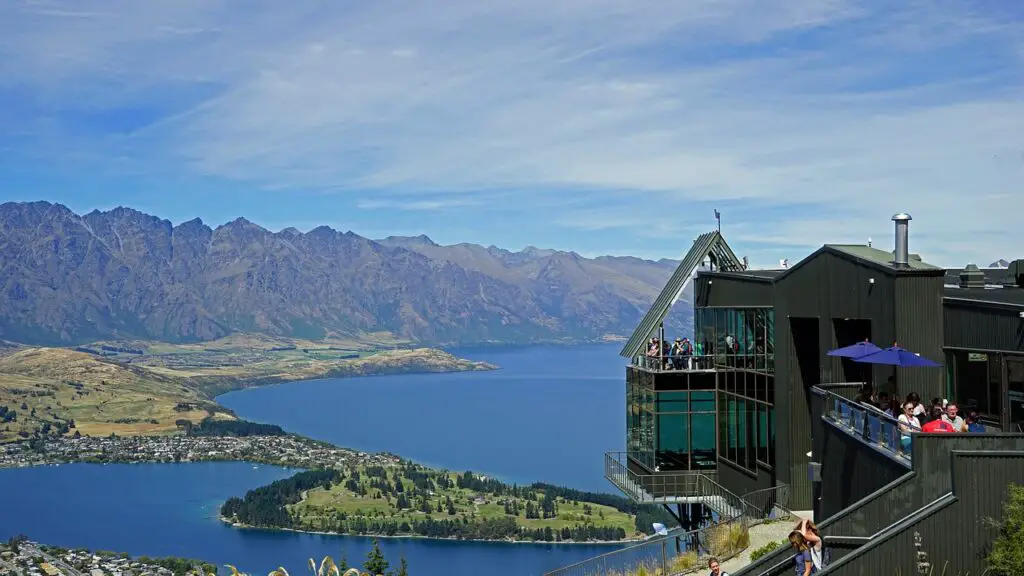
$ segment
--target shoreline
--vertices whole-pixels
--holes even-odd
[[[450,537],[432,537],[415,534],[403,535],[365,534],[354,534],[323,531],[276,527],[268,527],[252,526],[230,520],[218,514],[218,520],[233,528],[248,530],[257,530],[275,532],[289,532],[294,533],[346,537],[372,538],[383,539],[410,539],[457,542],[496,543],[524,545],[562,545],[573,546],[584,545],[607,546],[626,546],[642,542],[646,539],[628,539],[616,541],[550,541],[497,539],[499,540],[477,539],[466,539]]]

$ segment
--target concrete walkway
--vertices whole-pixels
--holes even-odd
[[[773,541],[785,543],[789,534],[802,518],[812,518],[812,513],[808,511],[793,512],[794,517],[790,519],[757,525],[749,529],[750,544],[746,549],[734,558],[722,563],[722,571],[730,573],[737,572],[751,562],[750,555],[754,551]]]

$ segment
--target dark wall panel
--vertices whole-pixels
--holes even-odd
[[[832,319],[871,319],[870,338],[881,345],[895,339],[894,308],[895,278],[875,268],[840,257],[823,249],[776,281],[775,301],[776,319],[776,378],[779,448],[777,452],[778,478],[791,484],[795,508],[811,509],[813,501],[812,487],[807,477],[807,452],[811,451],[809,388],[817,384],[844,381],[846,372],[840,359],[825,356],[826,351],[837,347],[836,334]],[[816,318],[818,322],[818,349],[820,365],[816,374],[801,373],[792,326],[792,318]],[[894,369],[886,367],[874,367],[870,373],[875,382],[884,382]]]
[[[772,488],[775,484],[773,475],[771,471],[760,468],[756,476],[733,465],[726,461],[719,460],[718,465],[718,482],[729,491],[738,496],[743,496],[759,490]]]
[[[909,467],[901,464],[869,447],[827,422],[823,428],[821,503],[822,515],[818,521],[831,517],[854,503],[863,499],[909,472]],[[852,536],[860,534],[844,534]]]
[[[944,306],[943,320],[944,324],[944,345],[948,347],[987,350],[1024,351],[1024,319],[1019,318],[1019,312],[1011,309],[971,305],[969,303],[946,300]]]
[[[895,341],[902,347],[938,362],[943,363],[943,277],[903,276],[895,279]],[[916,392],[923,398],[946,397],[946,374],[942,368],[897,368],[896,381],[899,392],[904,396],[911,391]],[[878,342],[882,346],[889,344]]]
[[[774,285],[769,281],[702,274],[697,277],[694,287],[695,303],[696,307],[772,307],[774,303],[773,293]]]

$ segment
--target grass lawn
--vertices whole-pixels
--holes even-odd
[[[360,479],[356,483],[363,495],[353,492],[347,482],[353,477],[349,472],[345,481],[328,489],[316,488],[307,492],[303,501],[290,506],[291,511],[298,514],[304,527],[311,529],[322,529],[322,519],[336,516],[342,513],[349,517],[384,518],[400,522],[426,518],[429,514],[422,508],[425,499],[433,519],[484,520],[511,517],[506,512],[505,502],[515,501],[518,509],[515,519],[518,526],[533,529],[551,528],[556,531],[588,524],[598,527],[622,528],[629,537],[635,533],[634,517],[609,506],[556,499],[557,515],[553,518],[526,518],[526,503],[536,507],[543,496],[542,492],[535,492],[536,500],[481,492],[456,486],[458,474],[433,470],[417,466],[417,470],[424,471],[431,481],[427,489],[417,489],[414,480],[403,474],[398,476],[410,508],[399,509],[394,475],[402,469],[396,467],[387,471],[387,480],[372,477],[363,469],[357,469]],[[389,495],[385,495],[379,488],[381,482],[387,482]],[[454,514],[450,514],[447,505],[449,497],[454,507]],[[442,475],[450,481],[450,487],[443,486]]]

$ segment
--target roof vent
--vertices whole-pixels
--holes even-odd
[[[894,264],[898,266],[909,266],[909,261],[908,233],[909,221],[912,219],[910,215],[905,213],[899,213],[892,216],[892,219],[895,223],[895,239]]]
[[[959,274],[959,284],[960,288],[985,288],[985,276],[975,264],[968,264],[964,270]]]
[[[1009,263],[1007,272],[1009,276],[1009,280],[1015,283],[1017,287],[1024,288],[1024,259],[1018,259]]]

